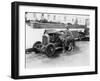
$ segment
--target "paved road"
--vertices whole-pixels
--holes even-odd
[[[85,66],[89,65],[89,61],[90,63],[89,58],[90,55],[89,50],[89,42],[87,41],[80,41],[82,42],[77,41],[76,44],[77,47],[76,47],[74,51],[70,54],[63,53],[61,52],[58,57],[51,58],[47,58],[45,55],[41,54],[36,54],[33,52],[29,54],[26,54],[26,68],[43,68],[52,67],[56,67],[71,66]]]

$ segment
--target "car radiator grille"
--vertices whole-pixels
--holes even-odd
[[[42,41],[43,45],[47,45],[48,43],[48,37],[47,36],[43,36],[42,39]]]

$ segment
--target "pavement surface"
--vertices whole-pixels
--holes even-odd
[[[69,53],[56,52],[59,53],[58,56],[52,58],[48,58],[46,55],[42,54],[39,53],[39,54],[34,53],[34,52],[27,54],[26,55],[26,64],[25,62],[26,66],[27,69],[34,68],[43,68],[58,67],[68,67],[83,66],[88,66],[90,63],[90,55],[89,50],[90,52],[89,47],[89,41],[76,41],[76,46],[73,52],[68,54]]]

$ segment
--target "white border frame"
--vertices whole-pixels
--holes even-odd
[[[20,76],[27,75],[33,75],[48,74],[63,73],[69,73],[80,72],[95,71],[95,10],[90,10],[80,9],[62,8],[64,9],[60,8],[47,7],[27,6],[19,6],[19,74]],[[71,12],[71,14],[77,14],[75,13],[84,14],[89,14],[90,16],[90,28],[91,26],[90,31],[90,55],[91,53],[90,60],[90,66],[78,67],[74,67],[70,68],[72,67],[68,68],[64,67],[60,68],[62,67],[58,68],[60,67],[55,68],[39,69],[25,69],[25,39],[24,41],[25,37],[25,28],[24,30],[25,26],[25,12],[38,12],[36,11],[40,12],[57,13],[64,13]]]

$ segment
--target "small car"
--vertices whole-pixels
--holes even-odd
[[[85,32],[79,32],[79,34],[78,39],[82,41],[89,41],[90,40],[89,37],[90,37],[89,32],[89,28],[85,28],[84,31]]]
[[[62,50],[66,52],[67,51],[68,52],[72,52],[74,48],[75,45],[74,38],[71,38],[71,40],[67,39],[66,41],[65,38],[63,36],[65,35],[66,31],[66,30],[61,31],[51,30],[45,30],[43,35],[42,38],[42,42],[40,41],[38,41],[34,43],[32,48],[28,50],[26,50],[26,53],[34,51],[36,53],[43,53],[47,55],[45,56],[52,57],[55,55],[56,50],[62,49]],[[71,33],[69,36],[70,39],[70,35],[72,35]]]

